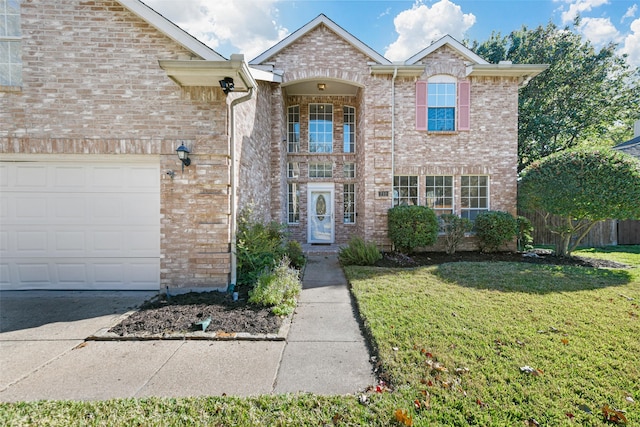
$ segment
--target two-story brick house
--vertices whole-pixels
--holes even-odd
[[[249,206],[260,219],[285,222],[296,239],[305,244],[343,244],[354,234],[387,248],[386,213],[396,203],[416,203],[473,218],[481,209],[516,211],[517,89],[545,68],[538,65],[490,64],[450,37],[444,37],[403,63],[392,63],[322,15],[248,63],[239,54],[225,59],[137,0],[8,0],[0,14],[10,24],[0,35],[0,253],[0,286],[4,289],[197,289],[224,288],[235,280],[235,233],[237,212]],[[190,160],[182,164],[175,150],[186,146]]]

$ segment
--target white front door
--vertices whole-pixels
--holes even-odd
[[[308,195],[308,243],[323,243],[330,244],[334,242],[334,209],[333,205],[334,195],[334,188],[333,184],[309,184]]]

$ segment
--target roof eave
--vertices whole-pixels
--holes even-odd
[[[482,64],[468,65],[466,72],[467,76],[480,77],[512,77],[520,79],[519,85],[522,87],[526,85],[532,79],[547,69],[550,65],[546,64],[522,64],[501,63],[497,64]]]
[[[298,40],[306,34],[320,25],[323,24],[349,42],[353,46],[361,52],[375,61],[381,64],[390,64],[391,62],[383,56],[378,53],[323,14],[320,14],[315,18],[255,58],[248,62],[252,65],[256,65],[262,63]]]
[[[252,75],[252,71],[244,60],[244,55],[233,54],[230,60],[214,61],[216,60],[159,60],[159,65],[166,72],[169,77],[182,87],[199,86],[209,87],[214,86],[219,86],[219,81],[227,77],[234,78],[234,91],[239,92],[245,92],[257,86],[256,81]]]
[[[117,0],[121,5],[151,25],[170,38],[184,47],[195,55],[204,60],[212,61],[218,61],[225,60],[225,58],[201,42],[147,5],[138,0]]]

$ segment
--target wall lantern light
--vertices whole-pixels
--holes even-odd
[[[182,171],[184,171],[184,166],[188,166],[192,163],[191,162],[190,158],[188,157],[190,152],[187,147],[183,144],[181,144],[176,150],[176,152],[178,156],[182,163]]]
[[[324,83],[319,83],[318,82],[317,87],[319,91],[324,91],[326,87],[326,84]]]
[[[223,80],[219,80],[219,83],[225,95],[234,90],[234,83],[233,78],[229,77],[225,77]]]

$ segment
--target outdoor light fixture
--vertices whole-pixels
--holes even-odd
[[[176,152],[178,156],[182,163],[182,170],[184,173],[184,166],[188,166],[191,164],[191,160],[188,156],[190,152],[187,147],[183,144],[181,144],[176,150]]]
[[[233,78],[229,77],[225,77],[224,79],[219,81],[219,83],[225,95],[234,90],[234,83]]]
[[[319,91],[324,91],[326,87],[326,84],[324,83],[319,83],[318,82],[317,87]]]

